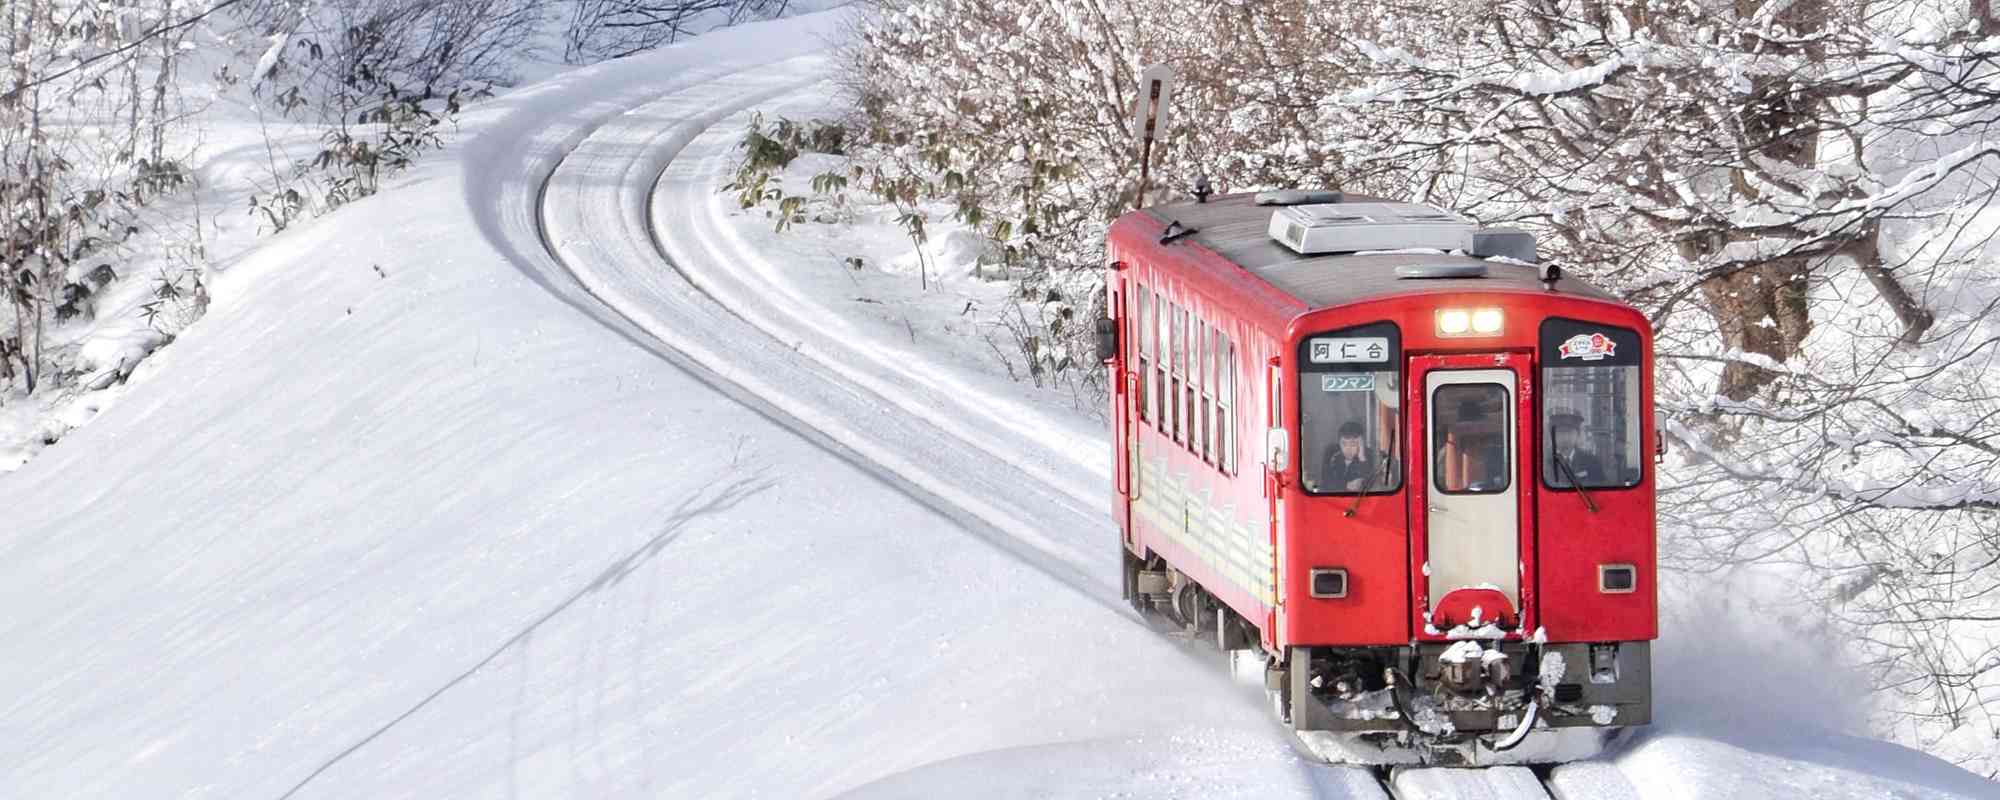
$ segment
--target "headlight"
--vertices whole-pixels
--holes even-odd
[[[1437,312],[1437,329],[1439,334],[1445,336],[1459,336],[1464,335],[1470,330],[1470,316],[1467,311],[1460,309],[1445,309]]]
[[[1473,311],[1471,318],[1471,325],[1474,332],[1487,335],[1499,334],[1503,327],[1503,312],[1497,308],[1483,308]]]

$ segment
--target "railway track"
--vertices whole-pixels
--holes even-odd
[[[1510,800],[1560,797],[1549,783],[1551,770],[1518,766],[1500,766],[1473,769],[1380,767],[1371,770],[1385,795],[1396,800]]]

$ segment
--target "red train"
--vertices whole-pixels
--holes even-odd
[[[1608,730],[1651,721],[1650,642],[1657,634],[1652,334],[1642,313],[1537,261],[1531,234],[1482,227],[1436,208],[1328,192],[1276,192],[1152,207],[1123,215],[1108,232],[1108,323],[1100,329],[1113,381],[1111,420],[1117,450],[1114,510],[1123,538],[1125,596],[1135,606],[1231,650],[1261,649],[1278,713],[1320,755],[1339,760],[1469,763],[1560,760]]]

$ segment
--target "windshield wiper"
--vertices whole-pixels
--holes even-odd
[[[1589,512],[1594,513],[1598,511],[1597,507],[1578,479],[1576,474],[1565,459],[1558,453],[1551,453],[1558,466],[1585,504]]]
[[[1375,484],[1377,477],[1372,471],[1354,501],[1344,513],[1344,517],[1351,518],[1355,516],[1362,501]],[[1383,467],[1381,471],[1381,477],[1383,481],[1387,480],[1391,464],[1390,460],[1385,457],[1383,461]]]

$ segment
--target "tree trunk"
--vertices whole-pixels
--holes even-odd
[[[160,36],[161,46],[159,69],[155,78],[152,96],[150,130],[150,160],[156,170],[165,159],[164,140],[168,120],[166,99],[176,57],[175,49],[182,37],[178,34],[171,36]],[[169,0],[163,7],[163,26],[174,22],[173,3]]]
[[[1728,347],[1743,353],[1760,355],[1781,363],[1796,355],[1811,329],[1808,289],[1812,264],[1810,258],[1780,258],[1706,279],[1701,288]],[[1816,135],[1795,133],[1812,129],[1814,111],[1787,76],[1756,78],[1740,112],[1741,145],[1768,159],[1809,168],[1817,164],[1819,149]],[[1777,19],[1797,32],[1809,44],[1783,50],[1816,61],[1823,56],[1809,35],[1825,28],[1827,16],[1823,0],[1797,0],[1780,11]],[[1777,379],[1777,373],[1755,364],[1732,360],[1725,366],[1718,392],[1733,400],[1746,400]],[[1759,168],[1747,159],[1732,168],[1731,183],[1747,205],[1764,199],[1749,177]],[[1762,14],[1765,1],[1737,0],[1738,19],[1748,21]],[[1748,52],[1771,49],[1767,43],[1746,40],[1743,44]],[[1724,230],[1716,239],[1728,242],[1734,230]]]
[[[1850,248],[1850,254],[1856,261],[1860,270],[1904,327],[1899,341],[1905,345],[1916,345],[1935,321],[1935,317],[1900,281],[1889,267],[1883,263],[1880,251],[1880,227],[1872,224],[1867,233]]]
[[[1807,300],[1809,269],[1805,259],[1789,259],[1764,263],[1710,279],[1702,284],[1703,295],[1721,330],[1725,344],[1732,350],[1764,356],[1781,363],[1796,355],[1811,326]],[[1718,392],[1733,400],[1746,400],[1777,379],[1777,373],[1755,364],[1733,359],[1725,366]]]

